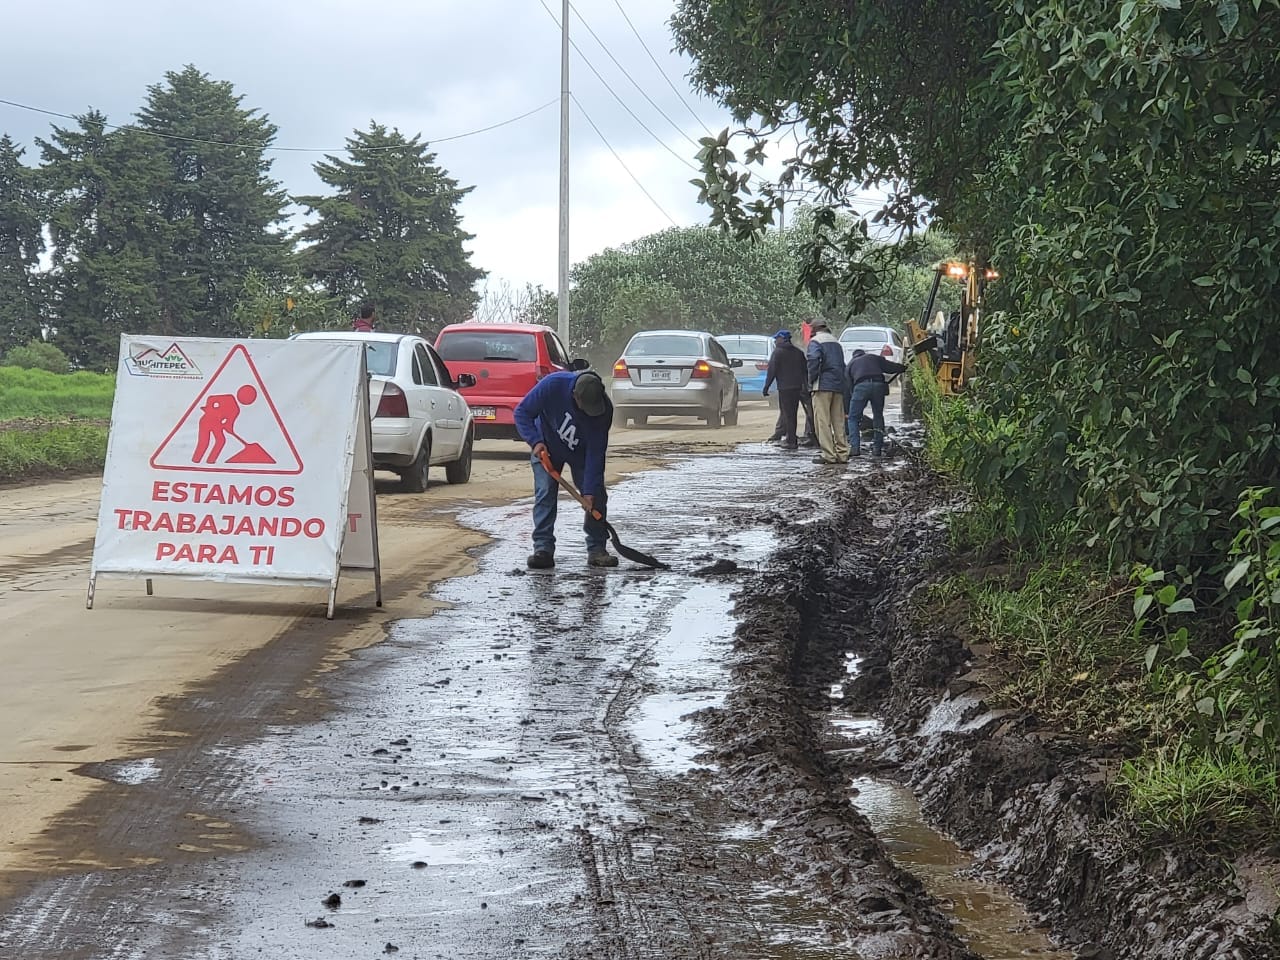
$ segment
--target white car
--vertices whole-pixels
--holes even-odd
[[[430,344],[421,337],[394,333],[335,331],[297,333],[293,339],[324,340],[361,343],[365,346],[371,417],[372,454],[375,467],[397,472],[409,493],[426,491],[430,466],[443,465],[448,483],[464,483],[469,480],[473,458],[474,428],[472,411],[457,389],[476,385],[474,376],[462,373],[456,381]]]
[[[850,361],[855,350],[860,349],[868,353],[876,353],[894,362],[901,363],[905,352],[903,339],[899,333],[891,327],[866,325],[847,327],[838,337],[843,352],[846,365]]]

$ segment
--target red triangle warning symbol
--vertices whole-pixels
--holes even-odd
[[[239,344],[232,348],[204,388],[152,456],[149,463],[156,469],[220,473],[294,475],[302,473],[302,461],[270,395],[245,347]]]

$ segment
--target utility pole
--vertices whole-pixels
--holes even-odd
[[[562,8],[560,153],[559,210],[559,259],[557,315],[559,339],[569,348],[569,168],[569,23],[570,5],[569,0],[563,0]]]

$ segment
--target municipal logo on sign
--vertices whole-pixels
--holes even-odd
[[[140,376],[185,379],[201,379],[203,375],[198,367],[174,341],[167,346],[142,343],[131,344],[129,355],[126,359],[126,367],[131,375]]]
[[[264,382],[244,346],[235,345],[203,389],[149,460],[153,468],[167,470],[270,475],[296,475],[302,472],[302,461]]]

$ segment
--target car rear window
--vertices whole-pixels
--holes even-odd
[[[729,338],[716,338],[731,356],[767,358],[771,352],[771,342],[767,340],[727,337]]]
[[[371,374],[390,377],[394,376],[397,362],[398,350],[398,343],[392,342],[371,342],[365,341],[366,371]]]
[[[699,357],[703,355],[702,342],[700,337],[676,335],[654,335],[635,337],[624,352],[631,356],[658,356]]]
[[[507,332],[460,331],[443,333],[437,346],[437,353],[446,361],[536,362],[537,358],[537,348],[535,336],[531,333]]]
[[[852,327],[845,330],[839,338],[843,341],[866,341],[886,343],[890,341],[889,331],[885,328],[873,327]]]

